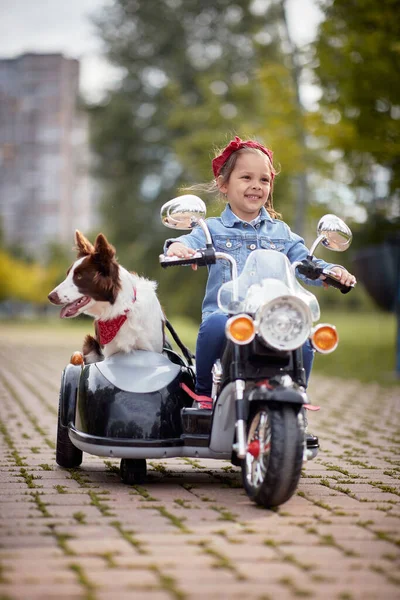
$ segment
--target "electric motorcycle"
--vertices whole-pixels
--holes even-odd
[[[318,224],[318,236],[304,261],[291,264],[285,255],[275,250],[254,250],[249,256],[242,272],[238,277],[236,261],[230,254],[215,251],[205,218],[207,208],[198,196],[186,195],[167,202],[161,209],[162,222],[168,227],[179,230],[201,226],[207,243],[188,260],[160,255],[161,267],[192,265],[209,266],[220,260],[228,261],[232,279],[220,287],[218,298],[218,307],[228,315],[226,330],[227,342],[223,357],[214,364],[212,398],[208,407],[199,403],[195,394],[195,366],[190,352],[169,324],[170,333],[182,352],[176,352],[168,345],[162,354],[142,351],[115,354],[104,361],[87,365],[68,365],[63,373],[60,394],[56,455],[57,464],[67,468],[80,466],[84,452],[99,456],[121,458],[121,480],[128,485],[142,483],[146,476],[146,459],[178,457],[210,458],[228,460],[241,467],[243,485],[250,499],[264,507],[276,507],[287,501],[295,492],[304,462],[315,457],[319,448],[318,439],[305,432],[305,410],[312,407],[307,397],[301,348],[308,338],[317,351],[328,354],[338,346],[338,335],[335,326],[319,322],[320,312],[317,299],[296,280],[296,269],[304,278],[315,279],[323,274],[327,283],[346,293],[351,289],[338,283],[333,272],[323,271],[311,260],[319,243],[334,251],[343,251],[351,244],[352,233],[346,224],[334,215],[325,215]]]

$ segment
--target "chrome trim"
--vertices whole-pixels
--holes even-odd
[[[238,419],[240,420],[236,420],[235,429],[236,427],[236,435],[237,443],[233,447],[237,454],[238,458],[242,459],[245,458],[247,446],[246,441],[246,422],[242,419]],[[245,387],[245,381],[241,379],[235,380],[235,398],[237,402],[243,400]]]
[[[236,431],[237,443],[233,445],[233,448],[236,452],[237,456],[241,459],[245,458],[246,454],[246,424],[244,420],[239,420],[235,423]]]
[[[223,372],[221,363],[220,359],[217,359],[212,368],[212,387],[211,396],[213,400],[213,403],[215,403],[218,394],[221,381]]]
[[[212,238],[209,229],[205,220],[201,218],[197,221],[197,223],[201,228],[202,229],[206,239],[206,244],[208,245],[212,245]]]
[[[192,229],[204,219],[206,215],[206,206],[202,199],[197,196],[189,194],[184,194],[186,195],[179,196],[165,203],[161,208],[160,215],[162,223],[169,228],[182,230],[187,229]]]
[[[237,264],[235,259],[230,255],[226,253],[220,252],[215,252],[216,259],[222,259],[226,260],[230,263],[231,277],[234,283],[233,290],[233,300],[237,302],[238,296],[238,291],[236,283],[236,280],[238,276]]]
[[[312,256],[313,256],[316,249],[320,243],[325,241],[326,240],[325,235],[319,235],[313,243],[309,251],[309,255]]]
[[[128,447],[108,445],[99,445],[85,441],[82,436],[71,434],[71,430],[69,430],[69,436],[72,443],[83,452],[100,457],[119,458],[148,459],[159,458],[190,457],[199,458],[207,458],[227,460],[231,460],[231,449],[227,452],[218,453],[213,451],[208,447],[183,446],[185,445],[170,447],[158,447],[154,448],[144,447]]]
[[[253,456],[246,448],[245,467],[245,477],[249,486],[257,491],[263,483],[267,474],[269,463],[271,444],[271,437],[272,433],[269,414],[268,411],[262,410],[255,415],[252,421],[248,435],[247,442],[247,447],[254,441],[258,442],[259,446],[259,452],[258,456]]]

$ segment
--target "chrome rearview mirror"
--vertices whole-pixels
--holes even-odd
[[[197,196],[188,194],[176,197],[163,205],[160,211],[162,223],[169,228],[181,230],[192,229],[204,219],[206,215],[206,207],[204,202]]]
[[[309,251],[312,256],[316,248],[320,243],[328,249],[339,252],[345,251],[350,246],[352,239],[352,233],[349,227],[338,216],[331,214],[325,214],[320,220],[317,227],[318,238],[317,238]]]

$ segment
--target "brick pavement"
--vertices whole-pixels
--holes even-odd
[[[225,461],[178,459],[150,461],[148,482],[142,486],[124,486],[118,476],[119,461],[85,455],[82,467],[70,472],[56,466],[54,449],[60,376],[72,350],[79,347],[80,335],[73,331],[64,335],[12,336],[7,327],[0,336],[0,600],[108,600],[113,599],[198,600],[210,597],[258,599],[303,597],[328,600],[391,599],[400,598],[400,426],[400,388],[383,388],[351,382],[339,390],[338,381],[314,377],[311,387],[313,401],[324,408],[310,417],[313,428],[319,434],[322,447],[317,459],[306,466],[296,495],[277,511],[265,511],[250,503],[241,487],[239,470]]]

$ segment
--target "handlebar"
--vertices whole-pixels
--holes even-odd
[[[213,247],[207,247],[197,251],[194,255],[189,258],[181,258],[174,256],[167,256],[163,254],[159,255],[159,260],[161,267],[165,268],[173,266],[189,266],[195,264],[200,267],[215,264],[217,259],[224,259],[230,261],[232,279],[235,281],[237,277],[237,270],[236,261],[229,255],[224,253],[216,252]],[[354,285],[348,286],[341,284],[337,277],[336,273],[328,269],[324,269],[315,265],[310,257],[300,262],[294,263],[294,267],[298,269],[300,273],[309,279],[314,280],[318,279],[323,274],[325,278],[324,281],[330,286],[340,290],[344,294],[349,293],[354,287]]]
[[[354,287],[354,285],[349,286],[341,284],[335,272],[334,272],[329,269],[324,269],[314,264],[311,259],[304,259],[301,263],[297,263],[296,266],[300,273],[309,279],[314,280],[318,279],[323,274],[325,278],[324,281],[330,286],[340,290],[342,294],[349,293]]]
[[[172,266],[187,266],[195,264],[198,266],[205,266],[215,264],[216,260],[216,255],[215,250],[211,247],[207,247],[196,251],[196,253],[189,258],[181,258],[174,256],[169,256],[162,254],[159,256],[159,260],[161,267],[166,268]]]
[[[350,286],[345,285],[341,284],[337,277],[336,273],[333,272],[328,269],[325,269],[321,271],[325,278],[326,279],[322,280],[330,286],[340,290],[342,294],[349,293],[354,287],[354,283]]]
[[[236,300],[237,296],[237,285],[236,281],[238,276],[237,264],[235,258],[226,253],[218,252],[211,246],[207,245],[206,247],[195,252],[195,254],[189,258],[181,258],[174,256],[167,256],[163,254],[159,255],[159,260],[161,267],[166,268],[172,266],[187,266],[195,264],[198,266],[205,266],[215,264],[217,260],[226,260],[229,264],[231,276],[233,282],[233,295]]]

